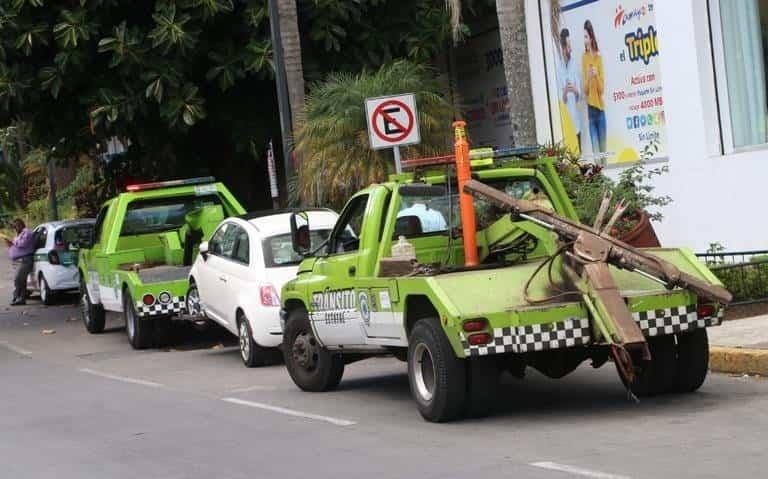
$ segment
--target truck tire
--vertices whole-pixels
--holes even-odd
[[[642,363],[640,371],[636,373],[635,377],[630,387],[631,391],[638,397],[648,397],[674,391],[675,387],[677,370],[677,355],[674,334],[648,338],[647,340],[652,359]]]
[[[494,410],[499,392],[500,380],[500,370],[495,358],[485,357],[478,357],[467,360],[466,368],[467,372],[467,395],[465,407],[465,412],[468,417],[477,418],[487,416],[495,411]]]
[[[237,319],[239,345],[241,354],[241,358],[245,366],[249,368],[263,366],[266,362],[268,351],[257,344],[253,337],[252,329],[246,316],[240,312]]]
[[[704,382],[708,373],[709,353],[708,336],[705,328],[699,328],[690,332],[677,334],[677,375],[675,385],[675,391],[682,393],[689,393],[698,390]]]
[[[315,337],[310,325],[307,312],[303,309],[295,309],[290,314],[285,328],[283,350],[286,366],[290,375],[294,382],[300,389],[310,392],[322,392],[336,389],[340,382],[344,371],[344,363],[342,355],[328,350],[320,345]]]
[[[43,304],[49,306],[55,304],[55,294],[50,288],[42,273],[40,273],[38,281],[38,286],[40,294],[40,299]]]
[[[154,329],[154,318],[140,319],[135,309],[135,306],[130,293],[126,288],[123,293],[123,313],[126,325],[126,330],[129,342],[134,349],[139,350],[149,348],[152,344]]]
[[[90,299],[85,282],[82,278],[80,281],[81,313],[84,325],[87,331],[92,334],[98,334],[103,332],[105,327],[105,311],[101,304],[93,304]]]
[[[408,374],[411,392],[417,404],[418,409],[423,418],[431,422],[446,422],[456,419],[462,412],[466,402],[467,388],[465,361],[457,358],[437,318],[425,318],[417,322],[410,333],[408,355]]]

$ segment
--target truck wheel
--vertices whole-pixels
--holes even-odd
[[[284,354],[286,366],[291,377],[297,386],[305,391],[314,392],[321,392],[335,389],[341,381],[344,369],[344,362],[341,354],[331,352],[321,346],[315,338],[310,325],[307,312],[302,309],[291,312],[286,325],[284,335]]]
[[[43,304],[49,306],[54,304],[55,300],[55,296],[44,277],[42,272],[39,277],[38,286],[40,294],[40,299]]]
[[[481,357],[468,360],[466,365],[467,373],[467,396],[465,410],[467,416],[477,418],[486,416],[492,413],[494,409],[499,391],[500,381],[500,370],[495,359],[497,358]]]
[[[709,353],[708,336],[705,328],[699,328],[689,332],[677,335],[677,376],[675,386],[675,391],[683,393],[688,393],[693,392],[700,388],[706,378],[708,371]]]
[[[674,335],[661,336],[648,338],[648,345],[652,359],[642,363],[642,368],[636,375],[630,387],[631,391],[638,397],[648,397],[673,391],[675,387],[677,363]]]
[[[126,329],[129,342],[133,348],[138,350],[145,349],[151,346],[153,337],[153,318],[140,319],[136,311],[130,292],[126,288],[123,292],[123,312],[126,325]]]
[[[263,348],[257,344],[253,337],[251,327],[247,318],[243,313],[239,313],[237,321],[240,351],[243,362],[246,367],[250,368],[264,365],[266,356],[268,352]]]
[[[81,278],[80,285],[81,309],[81,315],[86,329],[89,333],[94,334],[102,333],[105,327],[105,312],[101,304],[93,304],[90,299],[85,282]]]
[[[411,392],[417,403],[418,410],[425,419],[431,422],[446,422],[457,418],[465,405],[467,393],[466,371],[464,361],[456,357],[437,319],[431,318],[418,320],[409,337],[408,362],[408,373]]]

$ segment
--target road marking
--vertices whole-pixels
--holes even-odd
[[[230,403],[252,407],[270,411],[286,415],[327,422],[334,425],[341,426],[351,426],[357,424],[356,422],[348,420],[319,415],[280,407],[267,404],[243,400],[236,398],[222,398],[222,400]]]
[[[0,344],[9,350],[18,354],[22,356],[28,357],[32,355],[33,354],[29,351],[25,350],[6,341],[0,341]]]
[[[530,463],[531,466],[567,473],[574,475],[599,479],[631,479],[627,476],[619,475],[586,469],[559,463],[543,461],[545,462],[538,462]]]
[[[127,383],[136,384],[156,388],[164,387],[164,385],[159,383],[138,379],[105,373],[87,368],[82,368],[78,371],[85,373],[105,378],[119,381]]]
[[[228,393],[233,394],[248,392],[253,391],[273,391],[277,390],[277,387],[273,386],[254,385],[254,386],[240,388],[229,390]]]

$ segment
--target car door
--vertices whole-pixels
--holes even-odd
[[[33,233],[35,237],[35,246],[33,268],[28,278],[28,285],[32,290],[37,290],[39,286],[38,281],[41,272],[44,272],[45,266],[48,262],[47,252],[48,253],[47,243],[48,235],[48,228],[44,225],[40,225],[35,229]]]
[[[212,319],[229,328],[224,315],[226,308],[225,294],[228,280],[226,271],[227,257],[232,255],[235,238],[234,224],[230,222],[224,222],[216,231],[209,242],[208,256],[203,267],[199,269],[199,276],[197,280],[200,299],[207,315]]]
[[[233,246],[230,254],[225,256],[222,265],[223,280],[224,285],[218,299],[222,318],[232,331],[237,331],[237,322],[236,309],[243,306],[240,302],[240,295],[244,292],[248,294],[258,294],[252,281],[248,281],[251,275],[249,268],[250,262],[250,245],[248,233],[242,225],[232,223],[226,236],[233,238]]]
[[[366,208],[370,195],[361,194],[352,198],[343,211],[340,219],[330,237],[326,256],[318,258],[313,269],[316,280],[309,285],[311,294],[310,319],[315,332],[324,344],[328,346],[341,345],[365,345],[363,318],[358,307],[355,285],[360,250],[361,236],[364,226]]]

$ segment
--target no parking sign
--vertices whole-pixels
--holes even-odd
[[[420,135],[416,102],[414,94],[404,94],[391,96],[366,99],[366,108],[370,145],[374,149],[394,148],[401,146],[416,144],[420,142]]]

